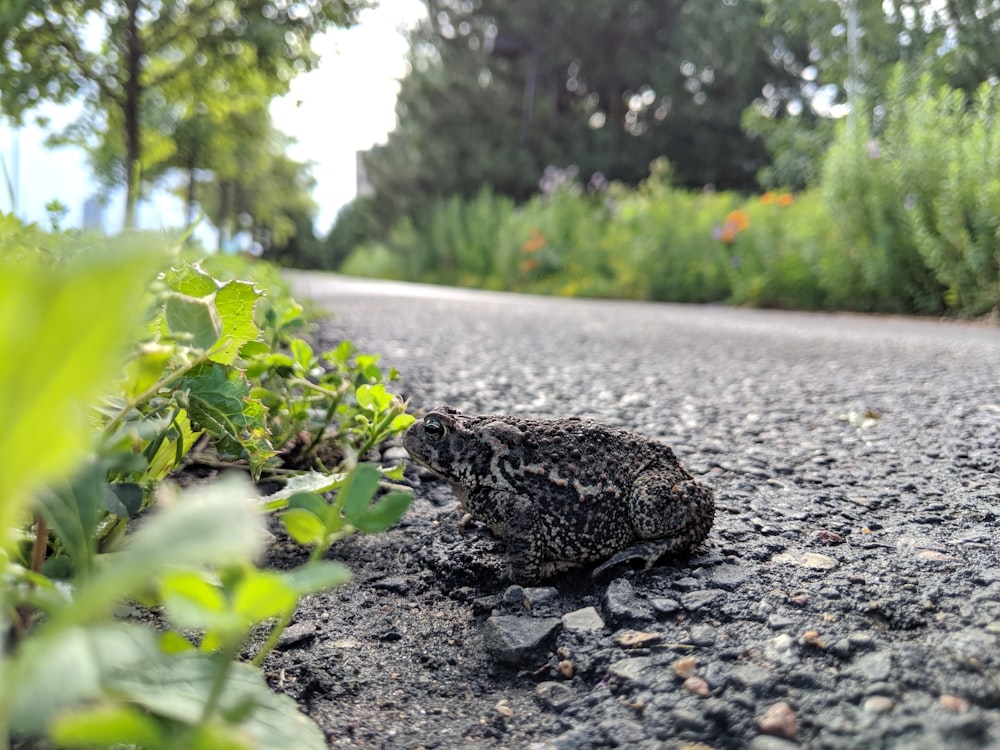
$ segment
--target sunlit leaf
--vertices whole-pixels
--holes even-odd
[[[298,544],[311,545],[320,543],[325,536],[326,528],[323,520],[310,510],[299,508],[290,508],[281,515],[282,523],[289,534]]]
[[[296,590],[292,588],[282,575],[278,572],[253,570],[249,572],[237,587],[232,603],[233,609],[250,623],[257,623],[279,615],[296,604],[298,597]]]
[[[78,746],[91,746],[136,745],[153,748],[163,746],[165,738],[163,730],[156,720],[133,707],[117,703],[100,703],[96,705],[65,712],[59,715],[51,725],[49,736],[57,745]]]
[[[229,340],[223,349],[212,354],[212,360],[224,364],[231,364],[239,354],[244,345],[258,338],[259,330],[254,321],[254,307],[261,294],[252,283],[233,280],[223,285],[215,294],[215,307],[221,320],[221,336]]]
[[[74,261],[56,267],[29,261],[0,260],[0,407],[0,453],[5,461],[0,476],[0,534],[13,527],[32,490],[44,481],[55,481],[67,477],[89,446],[90,429],[86,423],[86,407],[116,375],[116,365],[131,335],[140,323],[140,298],[151,267],[157,265],[155,256],[134,246],[114,252],[100,251],[81,252]]]

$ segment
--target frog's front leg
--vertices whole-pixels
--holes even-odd
[[[534,583],[548,574],[545,563],[544,533],[536,505],[526,498],[510,492],[494,490],[478,490],[470,494],[467,508],[476,519],[488,526],[495,535],[505,540],[510,561],[510,578],[520,583]]]

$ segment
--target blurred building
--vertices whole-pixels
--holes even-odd
[[[374,195],[374,189],[368,178],[364,164],[363,157],[367,152],[365,151],[356,151],[356,196],[359,198],[370,197]]]
[[[84,201],[83,208],[83,229],[86,231],[92,231],[104,233],[103,220],[103,207],[102,203],[98,197],[92,195]]]

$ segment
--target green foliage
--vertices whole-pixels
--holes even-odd
[[[595,172],[631,185],[640,182],[650,161],[664,154],[675,166],[678,182],[692,187],[712,183],[729,188],[753,186],[755,171],[765,163],[761,144],[740,131],[741,112],[769,81],[782,82],[792,77],[767,57],[765,41],[771,34],[760,26],[761,1],[692,3],[645,0],[620,6],[592,0],[553,0],[543,3],[515,4],[487,1],[472,4],[427,0],[428,16],[411,33],[410,71],[403,81],[397,105],[397,127],[388,140],[365,155],[365,168],[375,192],[373,207],[381,237],[404,216],[422,216],[430,203],[457,195],[469,200],[485,187],[523,203],[536,191],[538,176],[547,164],[577,164],[586,180]]]
[[[401,466],[388,472],[355,459],[413,422],[401,401],[387,391],[377,356],[356,354],[349,342],[317,357],[295,331],[302,326],[301,310],[276,282],[265,298],[258,284],[239,278],[249,271],[260,279],[274,279],[274,271],[236,259],[210,258],[203,265],[182,262],[136,238],[117,249],[96,241],[79,248],[64,235],[52,236],[0,215],[0,245],[9,250],[0,261],[0,339],[8,355],[0,364],[5,429],[0,448],[13,463],[0,483],[0,641],[15,648],[0,653],[0,747],[42,736],[65,746],[137,745],[150,748],[323,748],[324,737],[289,698],[272,694],[258,670],[237,660],[262,624],[270,631],[252,659],[258,666],[274,647],[301,597],[342,584],[351,577],[344,565],[321,558],[331,544],[351,532],[376,533],[392,526],[410,505],[410,493],[382,487],[401,476]],[[215,462],[245,467],[253,478],[266,471],[287,480],[285,488],[261,502],[250,482],[235,475],[180,496],[164,478],[181,466],[201,437]],[[261,513],[279,510],[292,537],[314,548],[308,563],[285,573],[255,567],[265,537]],[[315,445],[330,443],[337,460],[332,473],[291,471],[288,432]],[[161,606],[166,621],[161,629],[113,620],[112,613],[126,600]],[[126,535],[128,519],[159,500],[137,532]],[[308,454],[306,464],[323,466],[317,455]],[[321,533],[309,536],[310,517]]]
[[[462,285],[577,296],[595,296],[705,303],[723,301],[747,306],[934,314],[950,311],[963,315],[980,315],[998,305],[997,192],[993,175],[999,144],[992,128],[995,104],[992,91],[984,88],[974,110],[966,113],[962,94],[908,96],[901,93],[879,139],[868,138],[864,120],[853,134],[844,128],[827,159],[823,190],[770,191],[756,198],[712,190],[693,192],[672,185],[670,165],[663,159],[653,163],[650,177],[634,189],[618,183],[586,189],[576,180],[576,171],[548,169],[542,181],[549,189],[515,209],[509,199],[484,190],[471,202],[452,198],[434,203],[425,221],[402,220],[383,244],[362,246],[343,270]]]
[[[997,107],[994,87],[985,84],[973,101],[954,88],[936,88],[928,75],[914,82],[906,79],[899,70],[889,89],[889,103],[878,134],[873,136],[869,123],[861,117],[854,132],[844,128],[829,155],[824,176],[825,189],[855,264],[841,269],[846,275],[840,288],[855,290],[864,309],[937,313],[948,309],[964,315],[980,315],[1000,306],[1000,274],[997,173],[1000,162],[1000,142],[993,126]]]
[[[157,180],[170,168],[182,167],[193,181],[193,169],[223,170],[222,178],[233,178],[233,139],[244,139],[243,152],[252,152],[257,144],[251,140],[249,149],[239,123],[241,117],[265,114],[270,99],[287,91],[290,80],[298,73],[312,69],[319,61],[311,45],[312,36],[333,25],[351,26],[365,0],[317,0],[304,4],[276,4],[267,0],[245,0],[237,4],[199,0],[152,2],[145,0],[56,0],[14,3],[0,15],[0,110],[17,121],[47,100],[62,103],[78,97],[83,100],[83,116],[60,136],[87,149],[96,172],[107,186],[126,185],[126,227],[134,226],[134,204],[145,184]],[[274,222],[269,228],[279,232],[282,222]]]

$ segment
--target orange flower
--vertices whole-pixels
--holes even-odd
[[[531,230],[529,238],[523,243],[522,248],[523,252],[528,253],[533,253],[538,251],[544,247],[548,243],[545,237],[535,226]]]
[[[760,198],[761,204],[766,205],[771,205],[775,203],[778,199],[777,195],[772,191],[766,191]]]
[[[740,232],[746,229],[750,226],[750,221],[748,213],[740,208],[729,213],[725,220],[726,227],[733,227],[736,233]]]
[[[793,205],[795,199],[792,193],[782,193],[777,199],[778,205],[782,207],[788,207]]]
[[[529,273],[539,267],[541,263],[537,258],[531,257],[521,260],[520,268],[523,273]]]

